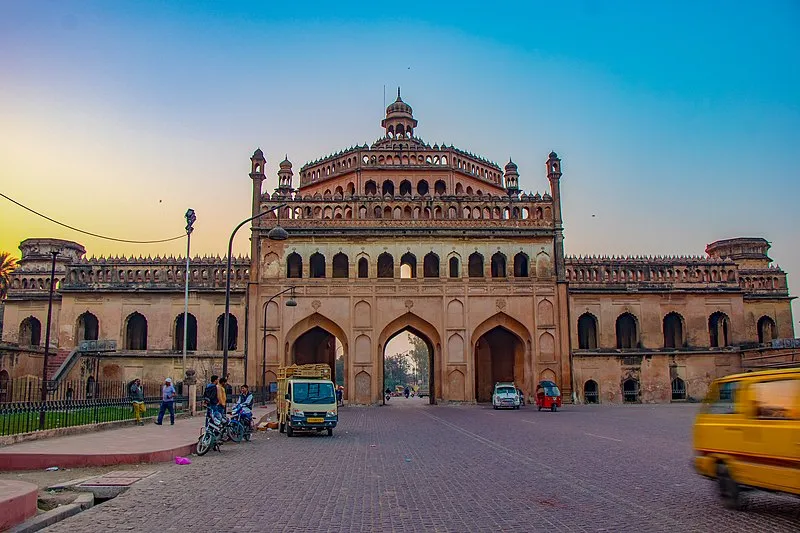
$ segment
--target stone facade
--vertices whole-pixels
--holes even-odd
[[[399,94],[381,123],[385,133],[371,145],[355,146],[302,166],[296,190],[291,161],[281,161],[276,191],[264,192],[266,162],[260,149],[251,158],[253,224],[250,257],[233,260],[231,311],[237,326],[229,344],[231,379],[262,387],[274,381],[279,366],[294,363],[333,362],[339,344],[345,361],[345,395],[351,403],[377,403],[382,396],[384,350],[391,339],[407,330],[423,339],[431,354],[431,401],[487,401],[494,381],[513,380],[530,396],[539,380],[551,379],[577,401],[665,401],[702,396],[710,379],[742,369],[742,352],[755,349],[768,352],[771,339],[794,337],[786,276],[767,256],[769,244],[761,238],[730,239],[710,244],[703,257],[564,257],[560,189],[561,161],[554,152],[546,158],[541,194],[520,191],[518,167],[511,161],[503,167],[452,146],[429,145],[416,136],[417,119]],[[102,379],[153,378],[181,375],[184,258],[86,258],[80,244],[48,239],[29,239],[21,244],[23,256],[8,293],[1,347],[3,371],[12,376],[34,373],[19,358],[39,359],[46,315],[50,249],[58,247],[58,288],[54,310],[54,348],[62,359],[84,338],[116,339],[118,352],[90,357],[94,365],[76,365],[72,373],[82,379],[93,372]],[[219,318],[224,311],[225,260],[217,257],[191,260],[190,291],[189,365],[202,377],[221,370],[222,334]],[[270,240],[269,231],[279,224],[289,232],[289,240]]]

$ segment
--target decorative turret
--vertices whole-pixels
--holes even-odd
[[[560,179],[561,175],[562,175],[560,167],[561,160],[559,159],[557,154],[553,150],[549,155],[546,165],[547,167],[547,176],[550,181]]]
[[[413,112],[411,106],[406,103],[401,99],[400,92],[400,88],[398,87],[397,99],[386,108],[386,118],[382,120],[381,124],[385,129],[386,133],[386,137],[395,138],[409,138],[413,137],[413,130],[418,124],[417,120],[413,118]]]
[[[251,158],[251,171],[249,175],[253,182],[252,215],[254,216],[259,213],[260,206],[260,202],[262,191],[262,185],[265,179],[264,171],[266,162],[262,151],[259,147],[253,154]]]
[[[280,168],[278,172],[279,183],[278,184],[277,192],[282,195],[288,195],[293,191],[292,182],[293,177],[292,164],[288,159],[288,154],[284,160],[280,162]]]
[[[519,193],[519,185],[518,181],[519,177],[517,165],[509,158],[509,162],[505,166],[505,172],[504,176],[505,186],[509,196],[517,196]]]
[[[561,161],[555,151],[551,151],[546,162],[546,167],[547,177],[550,183],[551,189],[551,197],[553,205],[553,221],[555,233],[554,239],[556,260],[556,274],[558,282],[565,282],[565,271],[563,237],[563,231],[560,194]],[[546,199],[548,195],[545,193],[542,199]]]

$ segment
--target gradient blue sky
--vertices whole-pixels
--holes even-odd
[[[181,234],[185,209],[192,206],[198,214],[193,250],[223,255],[230,229],[248,213],[250,203],[249,156],[259,145],[268,157],[272,189],[277,164],[287,152],[297,170],[305,162],[356,143],[372,142],[381,132],[384,84],[388,100],[399,84],[420,122],[417,133],[428,142],[454,144],[502,164],[510,155],[519,164],[523,189],[545,191],[544,160],[553,149],[564,159],[563,197],[568,254],[702,254],[706,244],[722,237],[763,236],[773,242],[772,258],[790,273],[790,285],[800,273],[798,198],[800,194],[800,4],[794,1],[740,2],[525,2],[517,4],[388,2],[341,5],[335,2],[118,2],[0,1],[0,191],[73,224],[127,238],[148,239]],[[20,240],[37,235],[77,239],[93,254],[180,254],[184,244],[133,246],[104,242],[52,226],[0,200],[0,249],[15,252]],[[242,231],[235,249],[247,253],[247,233]]]

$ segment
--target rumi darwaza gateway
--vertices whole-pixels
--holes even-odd
[[[333,362],[339,351],[344,359],[345,398],[349,403],[372,404],[382,401],[384,348],[395,336],[409,331],[423,340],[429,350],[431,402],[489,402],[495,381],[513,381],[530,397],[540,379],[556,381],[566,397],[578,402],[668,402],[702,397],[712,378],[747,369],[790,361],[796,351],[786,273],[772,264],[764,238],[732,238],[708,244],[703,257],[565,257],[561,196],[562,162],[554,151],[544,158],[544,174],[526,178],[544,192],[522,192],[518,166],[510,161],[503,167],[453,146],[428,144],[417,136],[417,120],[398,92],[397,99],[386,108],[382,136],[371,145],[355,146],[304,165],[296,181],[291,161],[281,161],[275,192],[264,191],[266,161],[260,148],[251,156],[252,215],[278,207],[253,222],[250,258],[233,258],[230,329],[224,339],[225,259],[199,256],[191,260],[187,347],[190,365],[201,380],[221,370],[223,343],[228,342],[231,382],[267,388],[283,364]],[[22,259],[12,277],[3,315],[0,380],[41,376],[52,249],[57,251],[58,286],[53,310],[51,379],[128,380],[137,377],[153,381],[182,374],[185,258],[168,257],[87,258],[81,244],[55,239],[27,239],[21,243]],[[80,340],[116,340],[116,352],[92,353],[79,350]],[[266,235],[278,223],[290,233],[287,240],[271,240]]]

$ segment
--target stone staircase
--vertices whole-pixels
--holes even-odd
[[[80,356],[79,350],[77,347],[71,350],[59,349],[55,354],[51,354],[48,359],[47,370],[47,378],[50,382],[49,388],[53,389],[57,388],[60,381],[66,377],[72,367]]]

